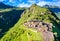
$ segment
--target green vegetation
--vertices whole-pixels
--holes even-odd
[[[35,40],[39,40],[40,41],[41,40],[42,41],[40,34],[41,33],[34,32],[28,29],[29,28],[24,28],[26,27],[19,25],[21,26],[17,27],[18,25],[18,23],[16,27],[15,25],[12,29],[10,29],[6,35],[0,40],[3,41],[28,41],[32,40],[30,41]],[[22,28],[21,29],[21,27],[22,27]],[[39,37],[38,38],[38,36],[39,36]],[[32,38],[32,39],[31,40],[31,38]]]
[[[44,22],[53,23],[53,26],[56,26],[56,24],[58,24],[59,23],[59,20],[55,18],[49,10],[50,9],[44,8],[37,6],[36,4],[33,4],[31,7],[27,9],[22,13],[21,17],[18,21],[13,27],[9,29],[9,31],[5,32],[4,36],[2,38],[0,38],[0,41],[43,41],[43,38],[41,32],[36,31],[37,30],[32,28],[33,29],[24,26],[23,24],[24,24],[24,22],[30,21],[30,20],[40,20],[40,21],[44,21]],[[59,27],[56,27],[52,29],[52,31],[53,33],[57,33],[57,34],[60,33],[59,30],[55,29]],[[3,12],[4,10],[0,11]],[[19,9],[16,9],[16,10],[19,10]],[[13,14],[15,14],[14,12]],[[6,11],[6,10],[5,10]],[[9,11],[9,10],[8,10]],[[17,13],[17,12],[16,12]],[[1,16],[0,16],[1,17]],[[12,19],[13,20],[13,19]],[[57,25],[58,26],[58,25]],[[1,30],[0,30],[1,31]],[[59,35],[60,35],[60,34]]]
[[[34,6],[32,5],[29,9],[25,10],[21,16],[21,20],[20,18],[21,23],[23,23],[30,20],[38,20],[46,22],[51,22],[53,20],[50,20],[56,18],[53,16],[49,10],[49,9],[46,8],[42,8],[38,6]],[[23,20],[24,20],[24,21],[23,22]]]

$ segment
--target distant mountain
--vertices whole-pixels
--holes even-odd
[[[51,11],[60,19],[60,7],[58,6],[46,5],[42,6],[46,8],[47,8]]]
[[[49,5],[45,4],[47,5],[42,6],[44,7],[49,8],[59,8],[59,6]]]
[[[13,6],[5,5],[4,3],[0,2],[0,9],[12,8],[13,8]]]

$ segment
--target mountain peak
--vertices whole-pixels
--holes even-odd
[[[36,4],[32,4],[30,8],[37,7],[41,7]]]
[[[32,4],[30,8],[30,11],[37,11],[39,9],[37,8],[41,8],[36,4]]]
[[[34,7],[38,5],[36,4],[32,4],[31,8],[32,7]]]

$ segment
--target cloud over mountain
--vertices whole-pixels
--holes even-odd
[[[45,4],[52,5],[60,6],[60,0],[0,0],[0,2],[2,2],[9,5],[21,7],[28,7],[33,4],[35,3],[36,4],[40,6],[47,5]]]

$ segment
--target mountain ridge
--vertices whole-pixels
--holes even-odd
[[[0,2],[0,9],[12,8],[16,8],[13,6],[7,5],[2,2]]]
[[[52,29],[51,29],[52,31],[51,32],[52,32],[52,34],[54,34],[55,36],[53,36],[57,38],[56,36],[56,34],[53,33],[56,33],[59,34],[60,33],[55,31],[57,27],[58,28],[58,23],[59,23],[59,20],[54,15],[53,16],[51,11],[48,8],[43,8],[35,4],[33,4],[31,7],[25,10],[24,10],[24,12],[21,14],[21,18],[19,18],[18,22],[12,28],[10,28],[8,32],[5,33],[5,35],[0,39],[0,41],[36,41],[37,40],[37,41],[45,41],[45,40],[48,41],[49,40],[49,41],[53,41],[55,38],[53,39],[53,38],[50,39],[50,36],[49,36],[50,34],[49,34],[50,31],[47,31],[47,34],[46,35],[47,35],[47,37],[46,36],[44,37],[45,32],[44,32],[45,30],[44,29],[46,28],[43,25],[51,24],[50,23],[53,24],[52,27],[51,27]],[[34,28],[35,27],[29,28],[29,26],[33,26],[33,24],[30,25],[31,22],[33,22],[35,24],[37,23],[40,22],[40,21],[43,22],[41,23],[42,24],[41,30],[43,30],[43,33],[41,31],[38,31],[35,29],[37,26],[35,25],[36,27]],[[24,24],[30,22],[29,24],[26,25],[29,25],[29,26],[26,26]],[[49,35],[47,35],[48,33]],[[41,26],[39,25],[39,26]],[[57,35],[59,37],[59,36]],[[43,24],[42,23],[43,23]],[[47,30],[47,29],[46,29]],[[43,34],[44,33],[44,34]],[[42,35],[43,35],[43,36]],[[48,36],[49,36],[49,37]],[[48,37],[48,38],[47,38]],[[46,40],[47,39],[47,40]],[[57,40],[57,39],[56,40]],[[59,40],[59,39],[58,40]]]

